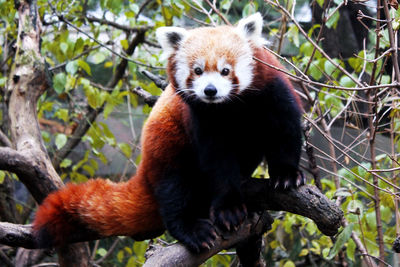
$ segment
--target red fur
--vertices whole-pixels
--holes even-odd
[[[34,229],[37,235],[47,234],[52,238],[51,243],[62,244],[69,241],[73,235],[86,229],[90,230],[103,237],[118,235],[126,235],[141,238],[149,238],[161,232],[164,228],[154,196],[153,188],[157,184],[165,169],[174,164],[171,160],[175,154],[180,152],[182,146],[186,144],[188,135],[185,131],[185,126],[190,119],[188,109],[180,97],[175,94],[173,88],[169,85],[157,102],[143,130],[142,137],[142,160],[138,168],[136,175],[127,182],[121,183],[114,183],[108,180],[100,179],[95,179],[79,185],[70,184],[60,190],[49,195],[38,209],[34,223]],[[255,76],[251,87],[260,88],[278,77],[282,78],[290,89],[294,90],[287,77],[282,73],[259,62],[255,62]],[[280,68],[282,67],[276,58],[268,52],[261,48],[254,48],[254,57]],[[170,61],[168,67],[170,76],[174,74],[175,63]],[[296,101],[300,103],[297,93],[293,93],[296,97]],[[171,79],[172,83],[176,83],[175,79]],[[225,49],[224,53],[231,53]],[[226,29],[221,27],[220,31]]]
[[[285,69],[280,63],[276,57],[269,52],[263,48],[253,48],[254,56],[257,59],[262,61],[262,62],[255,60],[255,76],[253,80],[252,87],[257,88],[263,88],[265,84],[268,84],[272,82],[272,80],[279,78],[283,80],[291,91],[299,107],[303,106],[300,98],[298,94],[294,89],[292,84],[289,80],[287,75],[282,72],[267,65],[268,64],[273,66],[284,71]],[[267,64],[261,63],[263,62],[267,63]]]
[[[171,87],[168,87],[157,103],[143,130],[142,143],[142,160],[136,175],[127,182],[121,183],[116,183],[103,179],[94,179],[82,184],[69,184],[60,190],[49,195],[39,207],[33,225],[35,233],[40,236],[44,232],[52,237],[51,243],[62,244],[68,241],[70,237],[82,228],[92,230],[103,237],[119,235],[133,236],[139,239],[156,237],[164,228],[158,209],[158,205],[154,197],[152,185],[157,183],[162,171],[171,163],[168,156],[178,152],[180,147],[185,141],[182,131],[184,119],[182,117],[184,106],[179,97],[174,94]],[[169,130],[169,136],[162,132],[166,126]]]

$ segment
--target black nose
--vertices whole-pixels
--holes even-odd
[[[209,97],[213,97],[214,96],[217,94],[217,90],[215,86],[211,84],[210,84],[206,86],[204,90],[205,95]]]

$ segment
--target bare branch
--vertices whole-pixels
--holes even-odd
[[[154,96],[140,87],[136,87],[136,88],[131,89],[132,92],[139,96],[143,98],[145,103],[149,105],[151,108],[155,104],[158,98],[158,96]]]
[[[98,18],[93,16],[86,16],[86,19],[90,22],[96,22],[102,24],[111,26],[117,29],[119,29],[128,32],[141,32],[146,31],[152,27],[145,25],[147,26],[143,26],[131,27],[116,23],[117,22],[110,21],[102,18]]]
[[[141,72],[148,78],[154,82],[156,86],[163,90],[168,86],[168,82],[161,76],[156,75],[148,71],[144,70]]]

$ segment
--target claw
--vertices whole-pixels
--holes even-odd
[[[299,187],[302,183],[302,178],[301,177],[297,179],[296,182],[296,187]]]
[[[207,242],[203,242],[201,243],[202,247],[207,248],[209,251],[210,249],[210,247],[208,243]]]
[[[284,189],[287,189],[289,186],[289,180],[286,180],[284,183]]]
[[[226,221],[225,220],[224,225],[228,231],[231,231],[230,224]]]

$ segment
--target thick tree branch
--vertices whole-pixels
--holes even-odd
[[[8,109],[10,122],[11,138],[16,151],[8,150],[3,150],[3,152],[10,152],[21,165],[27,162],[22,156],[31,160],[31,166],[27,166],[22,170],[16,172],[21,180],[39,203],[52,191],[59,187],[63,184],[60,178],[54,169],[48,156],[41,135],[37,118],[37,100],[48,87],[48,83],[45,70],[44,60],[40,52],[40,43],[41,23],[37,11],[36,1],[19,2],[19,24],[17,46],[13,70],[10,75],[8,89],[11,93]],[[33,169],[34,173],[29,175],[25,175],[29,167]],[[18,162],[11,162],[9,159],[9,167]],[[4,155],[3,159],[8,156]]]
[[[183,245],[178,243],[167,247],[151,245],[145,256],[147,259],[143,266],[146,267],[180,266],[198,266],[214,255],[224,249],[234,247],[239,243],[254,235],[260,235],[271,229],[271,225],[273,220],[267,212],[265,212],[260,215],[254,214],[252,218],[246,220],[235,233],[225,233],[218,237],[215,242],[215,245],[209,250],[199,254],[194,254],[189,251]]]
[[[6,245],[13,247],[21,247],[31,249],[37,248],[37,244],[33,236],[32,231],[32,225],[21,225],[4,222],[0,222],[0,243]]]
[[[340,227],[343,216],[343,212],[331,201],[326,198],[316,187],[307,185],[301,187],[295,190],[278,191],[270,189],[268,180],[258,179],[250,179],[242,185],[249,209],[253,211],[265,211],[265,209],[278,210],[283,210],[299,214],[312,219],[324,235],[335,235]],[[176,264],[189,265],[195,265],[202,262],[223,249],[226,249],[256,234],[259,234],[268,229],[272,222],[270,217],[267,212],[262,212],[261,216],[258,215],[245,221],[237,232],[229,234],[222,233],[221,237],[216,240],[215,245],[211,250],[202,254],[191,254],[182,245],[177,244],[164,248],[157,248],[148,255],[149,259],[145,266],[176,266]],[[36,242],[30,225],[19,225],[7,223],[0,223],[0,243],[6,244],[10,246],[18,246],[28,248],[36,248]],[[91,233],[82,233],[73,237],[74,241],[80,241],[91,240],[99,238]]]
[[[19,178],[25,185],[37,202],[39,203],[51,192],[63,185],[62,181],[55,170],[47,153],[41,134],[37,117],[37,102],[39,98],[49,87],[49,83],[46,75],[45,66],[45,62],[40,50],[41,23],[38,11],[37,2],[33,0],[28,1],[16,1],[15,3],[18,10],[18,38],[16,44],[16,51],[12,69],[9,78],[7,89],[11,94],[8,105],[12,146],[17,151],[7,150],[2,152],[10,152],[8,161],[3,154],[2,160],[3,166],[11,168],[17,165],[24,168],[15,171]],[[88,262],[88,257],[83,244],[67,245],[59,255],[60,266],[72,266],[64,263],[68,262],[73,263],[77,266],[87,266]],[[24,236],[24,230],[18,234],[11,234],[12,237]],[[10,240],[10,233],[6,233],[6,237]],[[11,238],[12,241],[21,241],[26,239],[17,240]],[[31,166],[26,166],[29,161]],[[27,243],[27,245],[32,246],[32,244]]]
[[[269,186],[268,180],[260,179],[250,179],[242,186],[245,198],[248,203],[248,206],[255,208],[257,210],[267,210],[286,211],[307,217],[313,220],[321,232],[326,235],[331,236],[335,235],[342,223],[343,213],[341,209],[333,202],[329,200],[326,196],[321,193],[319,189],[314,186],[308,185],[302,186],[296,189],[292,189],[283,191],[276,190]]]

